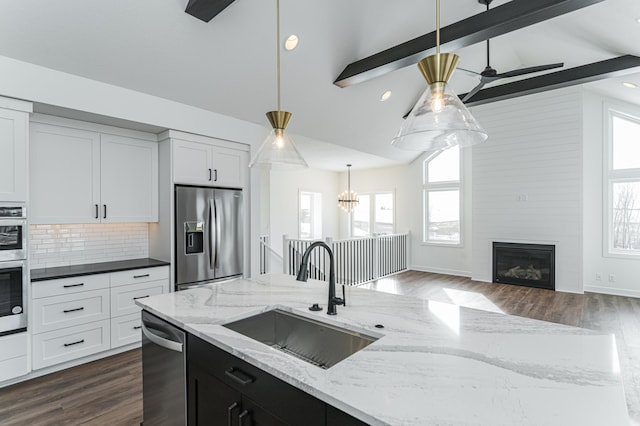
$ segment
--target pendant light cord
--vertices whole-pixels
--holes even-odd
[[[281,79],[280,75],[281,71],[280,60],[280,0],[276,0],[277,12],[277,35],[276,39],[277,51],[277,110],[280,111],[281,109]]]
[[[436,0],[436,54],[440,56],[440,0]]]

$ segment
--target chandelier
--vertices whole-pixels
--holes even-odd
[[[338,198],[338,206],[346,212],[352,212],[359,202],[357,198],[357,194],[351,190],[350,181],[350,172],[351,164],[347,164],[348,170],[348,181],[347,190],[341,193]]]

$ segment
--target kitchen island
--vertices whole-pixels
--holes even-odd
[[[318,281],[298,282],[291,276],[272,274],[253,279],[206,285],[179,292],[136,300],[141,307],[204,341],[333,407],[368,424],[383,425],[629,425],[614,335],[551,323],[355,288],[347,289],[347,307],[339,307],[337,316],[326,316],[327,284]],[[221,326],[275,308],[379,338],[374,342],[326,370]],[[326,309],[315,313],[307,308],[318,302]]]

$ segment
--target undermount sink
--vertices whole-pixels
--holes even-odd
[[[373,337],[304,317],[278,309],[274,309],[223,325],[227,328],[317,366],[325,369],[329,368],[377,340],[377,337]]]

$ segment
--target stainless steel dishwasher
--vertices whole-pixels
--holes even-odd
[[[187,425],[186,408],[186,335],[184,331],[145,311],[142,311],[142,335],[143,383],[143,426],[170,425]]]

